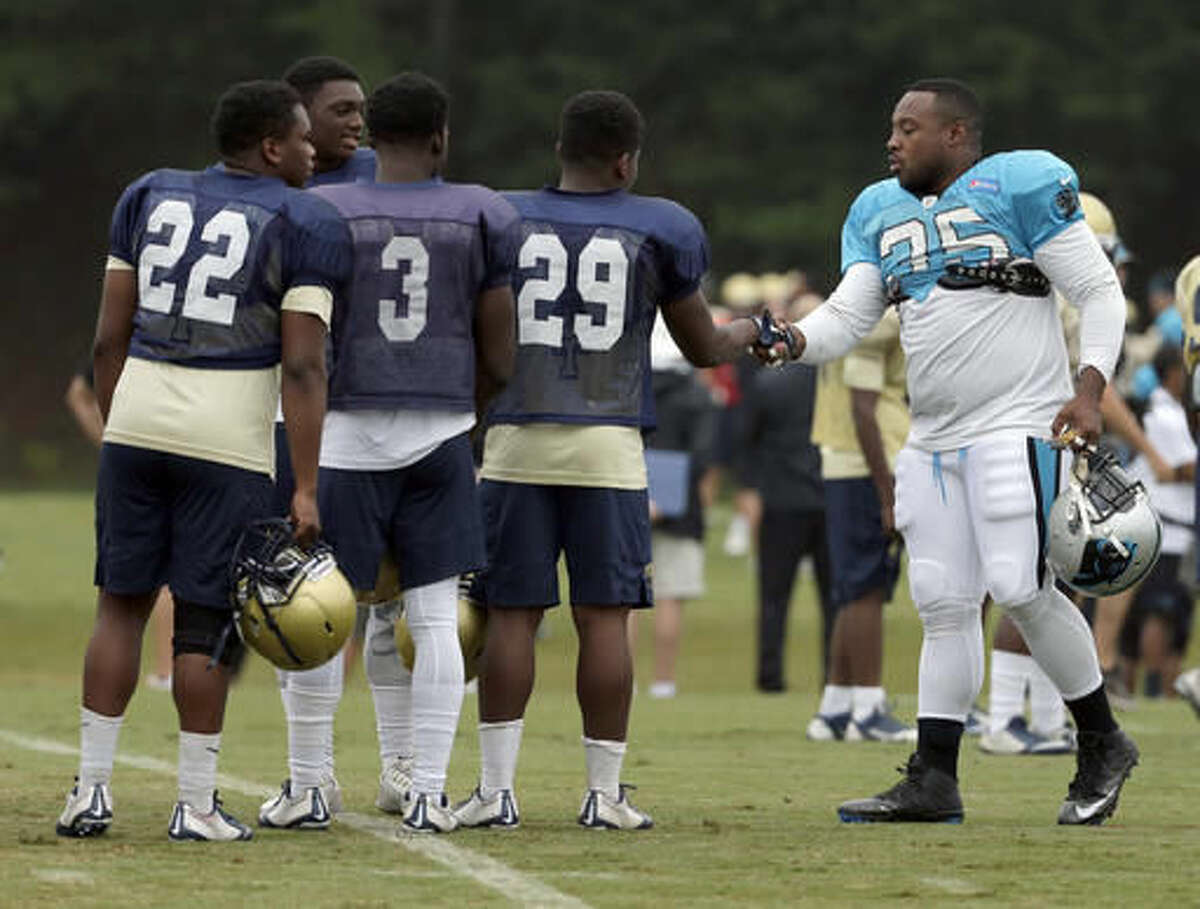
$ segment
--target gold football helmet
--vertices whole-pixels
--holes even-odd
[[[331,549],[322,543],[307,552],[294,541],[290,524],[282,518],[251,522],[236,546],[232,567],[232,587],[240,632],[246,643],[281,670],[307,670],[322,665],[338,653],[354,628],[356,605],[353,589],[337,566]]]

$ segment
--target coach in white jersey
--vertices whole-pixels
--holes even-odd
[[[843,822],[963,820],[956,773],[959,744],[966,716],[981,686],[984,662],[979,608],[985,592],[1010,612],[1036,659],[1061,691],[1079,729],[1078,770],[1057,818],[1061,824],[1097,824],[1113,813],[1122,784],[1137,761],[1138,749],[1117,727],[1106,699],[1092,637],[1079,611],[1058,591],[1043,559],[1045,515],[1054,498],[1062,453],[1048,442],[1068,428],[1092,442],[1100,431],[1099,400],[1118,357],[1124,322],[1124,300],[1115,272],[1080,214],[1077,179],[1070,166],[1043,150],[981,155],[981,110],[972,89],[952,79],[929,79],[910,85],[895,107],[887,150],[892,178],[869,185],[853,203],[842,231],[843,278],[828,302],[789,329],[802,361],[818,364],[843,355],[871,330],[889,304],[899,306],[912,414],[912,430],[896,464],[896,524],[908,547],[910,590],[925,629],[919,671],[918,746],[900,783],[878,796],[844,803],[838,810]],[[1051,286],[1081,310],[1080,368],[1072,377]]]

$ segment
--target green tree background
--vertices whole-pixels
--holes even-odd
[[[12,486],[90,482],[93,463],[61,404],[69,374],[88,354],[112,206],[124,184],[155,166],[202,167],[212,159],[207,123],[215,98],[231,81],[277,75],[297,56],[329,52],[353,62],[369,85],[403,69],[421,69],[443,80],[452,91],[452,177],[510,189],[553,180],[556,115],[565,97],[587,87],[613,87],[634,96],[650,123],[639,191],[673,197],[698,213],[710,232],[716,273],[801,267],[826,288],[836,282],[840,223],[858,188],[882,175],[888,116],[903,83],[926,75],[953,75],[973,83],[987,106],[986,149],[1049,148],[1074,164],[1085,187],[1107,200],[1138,259],[1134,288],[1153,269],[1178,266],[1200,249],[1196,220],[1200,127],[1193,100],[1200,54],[1200,5],[1188,0],[1011,2],[1001,12],[982,2],[850,0],[742,0],[612,0],[604,4],[549,0],[502,4],[468,0],[312,0],[163,4],[125,0],[3,0],[0,11],[0,250],[5,278],[0,336],[0,482]]]

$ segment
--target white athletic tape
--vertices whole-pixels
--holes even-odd
[[[411,834],[403,831],[398,821],[372,817],[352,812],[342,812],[337,815],[337,822],[353,829],[398,845],[459,875],[490,889],[515,902],[528,906],[587,909],[587,904],[505,864],[487,855],[430,834]],[[0,729],[0,740],[30,751],[73,757],[78,755],[78,748],[49,739],[25,735],[15,731]],[[177,773],[175,764],[147,756],[118,752],[115,763],[154,773],[173,776]],[[265,798],[273,792],[272,786],[221,774],[218,778],[218,788],[246,795]]]

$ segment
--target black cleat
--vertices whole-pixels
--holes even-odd
[[[1108,734],[1083,731],[1078,732],[1077,773],[1069,785],[1068,794],[1059,811],[1058,820],[1059,825],[1100,825],[1116,811],[1121,788],[1133,769],[1138,763],[1139,751],[1135,743],[1122,730],[1118,729]]]
[[[906,777],[886,792],[870,798],[848,801],[838,807],[840,821],[848,823],[910,822],[959,823],[963,821],[964,813],[956,779],[943,771],[925,766],[919,753],[913,753],[905,768],[898,768]]]

